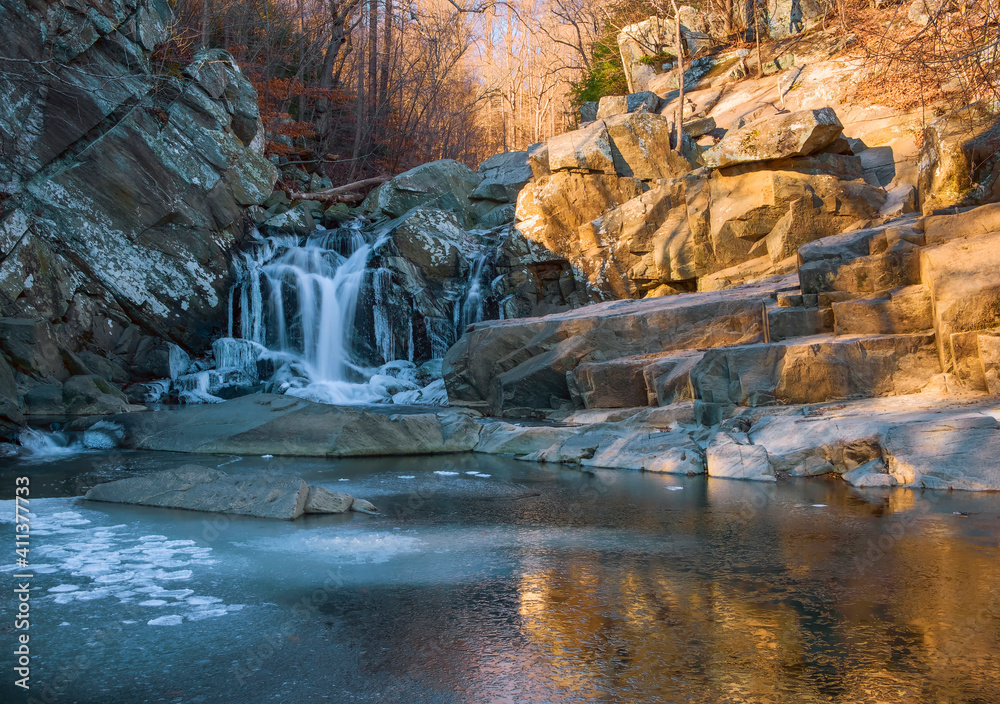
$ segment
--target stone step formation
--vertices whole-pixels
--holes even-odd
[[[489,429],[490,446],[528,458],[665,471],[702,472],[718,476],[771,480],[777,477],[837,473],[862,486],[910,485],[933,488],[1000,489],[1000,474],[986,457],[1000,446],[997,412],[1000,290],[998,203],[944,215],[906,216],[869,229],[819,239],[798,249],[798,273],[718,292],[693,293],[629,304],[608,304],[539,319],[480,324],[450,351],[444,368],[451,401],[495,415],[558,418],[573,425],[547,435],[508,423]],[[655,405],[673,415],[660,429],[641,408]],[[934,432],[948,436],[949,457],[930,440]],[[796,429],[801,422],[821,429],[804,435]],[[781,424],[787,436],[764,430]]]

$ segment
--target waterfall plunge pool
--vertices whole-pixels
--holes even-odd
[[[815,480],[771,484],[614,471],[588,471],[479,455],[324,460],[102,451],[2,461],[0,481],[13,488],[15,476],[31,476],[32,691],[37,700],[103,704],[147,702],[802,702],[994,702],[1000,676],[1000,495],[856,489]],[[384,515],[307,516],[293,523],[173,510],[81,502],[74,497],[94,483],[190,463],[241,473],[267,468],[369,499]],[[3,702],[28,701],[6,667],[0,687]],[[6,536],[13,537],[13,501],[4,501],[0,511]],[[1,600],[5,632],[14,632],[11,592]],[[15,570],[12,547],[0,562],[10,584]]]

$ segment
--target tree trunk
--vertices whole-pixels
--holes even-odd
[[[208,48],[209,36],[210,17],[211,9],[210,0],[202,0],[201,27],[201,46],[204,50]]]
[[[383,116],[387,114],[389,76],[392,62],[393,0],[384,0],[384,8],[382,54],[382,64],[380,68],[380,73],[378,97],[378,103],[380,107],[380,112]]]
[[[375,122],[377,118],[378,96],[378,0],[369,0],[368,35],[368,105],[367,118],[372,126],[372,135],[378,131]]]
[[[681,27],[681,22],[677,5],[675,0],[671,0],[675,15],[676,42],[675,46],[677,57],[678,80],[679,86],[679,106],[677,114],[677,142],[676,147],[678,153],[682,153],[683,124],[684,114],[684,104],[685,96],[683,47]]]
[[[359,56],[357,71],[357,76],[355,118],[355,128],[354,141],[352,153],[352,164],[349,178],[353,178],[358,172],[358,162],[362,149],[362,141],[365,134],[365,107],[366,103],[365,96],[365,77],[363,56]]]

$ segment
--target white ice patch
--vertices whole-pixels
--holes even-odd
[[[683,490],[683,487],[679,486],[666,486],[665,489],[669,491],[676,491]]]
[[[41,499],[31,504],[35,511],[30,514],[33,536],[45,535],[44,540],[32,545],[32,570],[36,575],[57,574],[40,598],[49,599],[58,604],[84,603],[99,600],[111,600],[128,607],[169,607],[174,614],[149,621],[150,625],[177,625],[185,619],[201,620],[208,607],[222,615],[239,609],[223,604],[219,597],[197,594],[190,588],[164,588],[169,585],[180,587],[208,565],[214,564],[212,548],[201,546],[191,539],[172,540],[162,535],[135,536],[128,525],[96,526],[80,512],[61,509],[72,501],[63,499]],[[0,522],[11,522],[15,513],[13,501],[0,501]],[[12,573],[19,569],[13,564],[0,565],[0,572]]]
[[[433,471],[434,474],[444,476],[455,476],[459,475],[459,472],[441,470]]]
[[[399,480],[400,479],[414,479],[416,475],[398,475]]]
[[[338,564],[378,564],[387,562],[397,556],[419,552],[424,548],[424,543],[416,537],[393,534],[366,533],[358,536],[340,536],[316,535],[292,542],[284,538],[263,538],[244,545],[257,551],[265,550],[283,553],[292,552],[310,556],[311,561],[321,556],[329,557],[331,562]]]
[[[172,626],[179,625],[183,622],[183,617],[179,615],[170,615],[168,616],[164,616],[153,619],[147,622],[148,625],[157,626]]]

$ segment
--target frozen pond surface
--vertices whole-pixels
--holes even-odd
[[[56,457],[48,461],[3,461],[0,479],[9,497],[17,475],[32,476],[32,509],[32,695],[40,699],[49,685],[55,701],[102,704],[149,702],[775,702],[997,702],[1000,687],[1000,496],[851,489],[840,483],[809,479],[774,485],[608,471],[593,472],[472,455],[362,460],[323,460],[105,452]],[[308,516],[294,523],[77,501],[73,498],[95,482],[193,462],[235,473],[268,467],[373,501],[385,515]],[[27,700],[14,688],[6,653],[0,701]],[[14,572],[12,539],[0,559],[6,585]],[[0,616],[6,634],[12,633],[12,599],[4,596]],[[13,501],[0,505],[5,535],[12,536]]]

